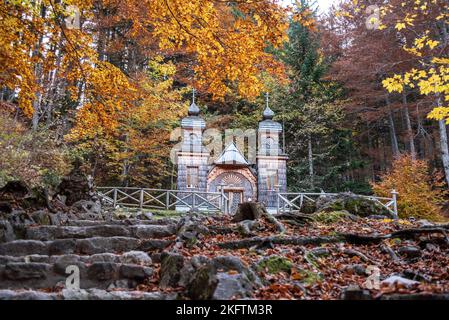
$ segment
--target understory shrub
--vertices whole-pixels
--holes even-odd
[[[422,160],[414,160],[408,155],[403,155],[395,160],[390,171],[384,174],[381,178],[381,182],[373,184],[373,190],[378,196],[391,197],[391,190],[395,189],[398,193],[398,211],[399,217],[404,218],[412,217],[440,221],[444,219],[441,213],[441,209],[447,195],[443,188],[444,184],[441,173],[437,172],[430,173],[428,163]]]

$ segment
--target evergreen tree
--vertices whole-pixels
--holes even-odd
[[[350,139],[351,132],[341,127],[345,115],[337,100],[341,97],[341,91],[337,84],[323,79],[328,68],[328,62],[320,50],[320,40],[315,30],[302,20],[293,17],[289,29],[289,40],[280,56],[289,68],[291,82],[290,87],[281,94],[277,103],[281,108],[279,113],[285,123],[287,152],[290,157],[289,185],[296,190],[315,190],[338,191],[356,187],[358,192],[360,187],[353,180],[355,175],[353,171],[364,166],[355,148]],[[310,1],[302,0],[297,3],[295,16],[316,15],[311,9]],[[366,192],[366,184],[362,183],[362,188]]]

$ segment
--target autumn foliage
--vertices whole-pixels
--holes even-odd
[[[381,177],[381,182],[373,184],[373,189],[378,196],[391,197],[391,192],[394,188],[398,193],[398,212],[400,217],[405,218],[411,217],[422,218],[432,220],[439,220],[443,219],[441,212],[441,204],[443,203],[445,193],[441,188],[442,184],[435,180],[441,175],[436,173],[429,174],[429,167],[425,160],[414,160],[408,155],[404,155],[394,160],[392,169]]]

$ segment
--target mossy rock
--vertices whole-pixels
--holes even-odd
[[[308,199],[304,199],[304,200],[301,207],[300,212],[303,213],[307,214],[311,214],[317,211],[317,207],[315,202]]]
[[[317,199],[317,212],[325,212],[346,211],[351,214],[356,216],[363,217],[367,217],[373,215],[383,215],[388,217],[392,217],[392,213],[386,208],[378,202],[368,198],[350,193],[343,193],[333,196],[323,196]]]
[[[218,280],[216,274],[216,269],[211,265],[206,264],[198,269],[193,276],[193,278],[187,287],[187,292],[190,299],[197,300],[211,300],[216,289],[218,284]]]
[[[295,279],[296,277],[299,281],[308,285],[312,285],[322,280],[323,280],[323,278],[321,274],[319,273],[307,270],[301,269],[296,272]]]
[[[338,211],[326,212],[324,211],[316,213],[313,216],[313,220],[320,223],[325,224],[333,224],[335,223],[343,220],[350,217],[351,215],[348,211],[342,210],[343,211]]]
[[[276,256],[274,255],[267,258],[265,258],[260,261],[258,265],[258,269],[261,270],[266,270],[268,273],[273,274],[284,272],[290,273],[293,266],[293,263],[288,259],[280,256]]]

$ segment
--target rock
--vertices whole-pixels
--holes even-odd
[[[402,246],[396,251],[402,256],[404,256],[409,259],[419,258],[421,255],[422,254],[420,248],[415,246]]]
[[[436,245],[431,243],[426,243],[426,247],[425,245],[426,250],[431,251],[439,252],[440,250],[439,246]]]
[[[407,287],[412,287],[419,284],[419,282],[405,278],[395,275],[393,275],[389,277],[381,282],[381,285],[391,286],[392,285],[401,285]]]
[[[71,254],[75,252],[76,246],[76,240],[74,239],[60,239],[49,242],[48,249],[48,254],[51,255],[58,255]]]
[[[36,224],[43,225],[50,225],[51,223],[51,217],[49,213],[45,210],[38,210],[31,213],[30,216],[34,221]]]
[[[327,212],[340,211],[344,210],[350,213],[350,214],[362,217],[367,217],[373,215],[381,215],[389,217],[393,217],[392,213],[383,206],[377,202],[368,198],[350,193],[341,193],[335,196],[325,195],[327,196],[321,196],[317,199],[316,204],[318,212]]]
[[[15,181],[10,181],[6,183],[6,185],[1,188],[0,189],[0,200],[9,202],[14,200],[23,198],[29,194],[31,190],[30,189],[26,184],[25,182],[17,180],[13,180]]]
[[[206,264],[206,265],[199,267],[193,275],[191,280],[187,287],[187,293],[188,297],[194,300],[210,300],[213,296],[218,285],[218,281],[215,267],[211,264]]]
[[[0,255],[21,256],[36,254],[47,255],[48,251],[47,245],[42,241],[30,240],[16,240],[6,243],[0,244]]]
[[[159,287],[164,288],[177,286],[180,280],[181,276],[181,272],[180,272],[184,265],[184,258],[181,254],[163,252],[161,256],[160,279]]]
[[[51,268],[50,264],[36,263],[10,263],[5,266],[5,269],[3,275],[6,279],[13,280],[22,280],[37,279],[41,279],[46,277]]]
[[[80,171],[79,167],[75,167],[69,175],[62,178],[62,180],[58,187],[57,186],[56,194],[65,198],[65,204],[70,206],[78,201],[83,200],[91,200],[93,192],[92,186],[89,182],[87,177]]]
[[[72,207],[75,208],[80,211],[82,216],[92,217],[93,218],[98,217],[102,217],[101,203],[98,201],[87,200],[83,199],[76,202],[72,204]]]
[[[264,258],[263,258],[259,261],[258,266],[260,269],[265,270],[269,273],[273,274],[281,272],[285,272],[290,273],[293,266],[292,262],[288,259],[281,256],[279,256],[274,255]]]
[[[131,264],[146,265],[150,265],[152,262],[152,260],[148,254],[142,251],[131,251],[123,254],[121,258],[121,262]]]
[[[138,281],[142,281],[146,279],[151,277],[153,273],[153,269],[149,267],[142,266],[133,264],[124,264],[120,266],[120,273],[121,277],[132,279]]]
[[[91,255],[89,261],[90,263],[103,262],[117,263],[120,262],[120,257],[114,254],[110,253],[101,253],[97,254]]]
[[[215,290],[213,295],[213,299],[220,300],[229,300],[232,298],[242,299],[243,298],[250,298],[254,290],[254,286],[252,282],[243,274],[238,274],[218,273],[217,276],[218,284]]]
[[[15,236],[14,230],[10,222],[6,220],[0,220],[0,243],[12,241],[16,239],[16,234]]]
[[[119,268],[118,264],[107,262],[96,262],[94,263],[88,267],[87,273],[89,278],[101,281],[110,280],[116,278],[117,278],[118,274]]]
[[[223,271],[227,272],[235,270],[236,271],[243,274],[252,282],[254,286],[261,286],[262,282],[254,271],[250,268],[245,266],[241,260],[237,257],[233,256],[218,256],[212,259],[212,263],[218,271]]]
[[[64,300],[88,300],[89,296],[89,292],[86,290],[82,289],[78,290],[72,289],[63,289],[62,291],[62,295]]]
[[[371,300],[372,298],[368,290],[361,289],[358,285],[351,285],[344,289],[344,290],[342,294],[341,299],[346,300]]]
[[[122,237],[94,237],[96,238],[82,239],[78,239],[76,243],[76,252],[89,255],[97,253],[110,252],[124,252],[133,250],[139,248],[139,240],[134,238]]]
[[[53,293],[47,293],[35,291],[23,291],[19,292],[11,290],[0,290],[0,300],[55,300],[57,299],[57,295]]]
[[[149,251],[160,250],[164,249],[168,246],[174,242],[171,240],[165,240],[149,239],[145,239],[144,241],[143,239],[139,247],[139,250],[144,251]]]
[[[131,227],[132,232],[135,237],[143,239],[154,238],[160,238],[167,237],[173,235],[176,231],[175,227],[162,226],[152,225],[139,225],[135,226]]]
[[[315,202],[308,199],[304,199],[303,203],[300,209],[300,212],[303,213],[307,214],[311,214],[317,211],[317,207]]]
[[[0,202],[0,212],[7,213],[11,213],[13,209],[10,203],[6,202],[2,202],[4,201]]]
[[[57,273],[62,275],[66,275],[66,270],[67,266],[72,265],[76,265],[81,268],[82,267],[84,267],[84,264],[80,261],[80,257],[78,255],[68,254],[70,255],[66,255],[60,256],[58,257],[54,264],[53,270]]]

